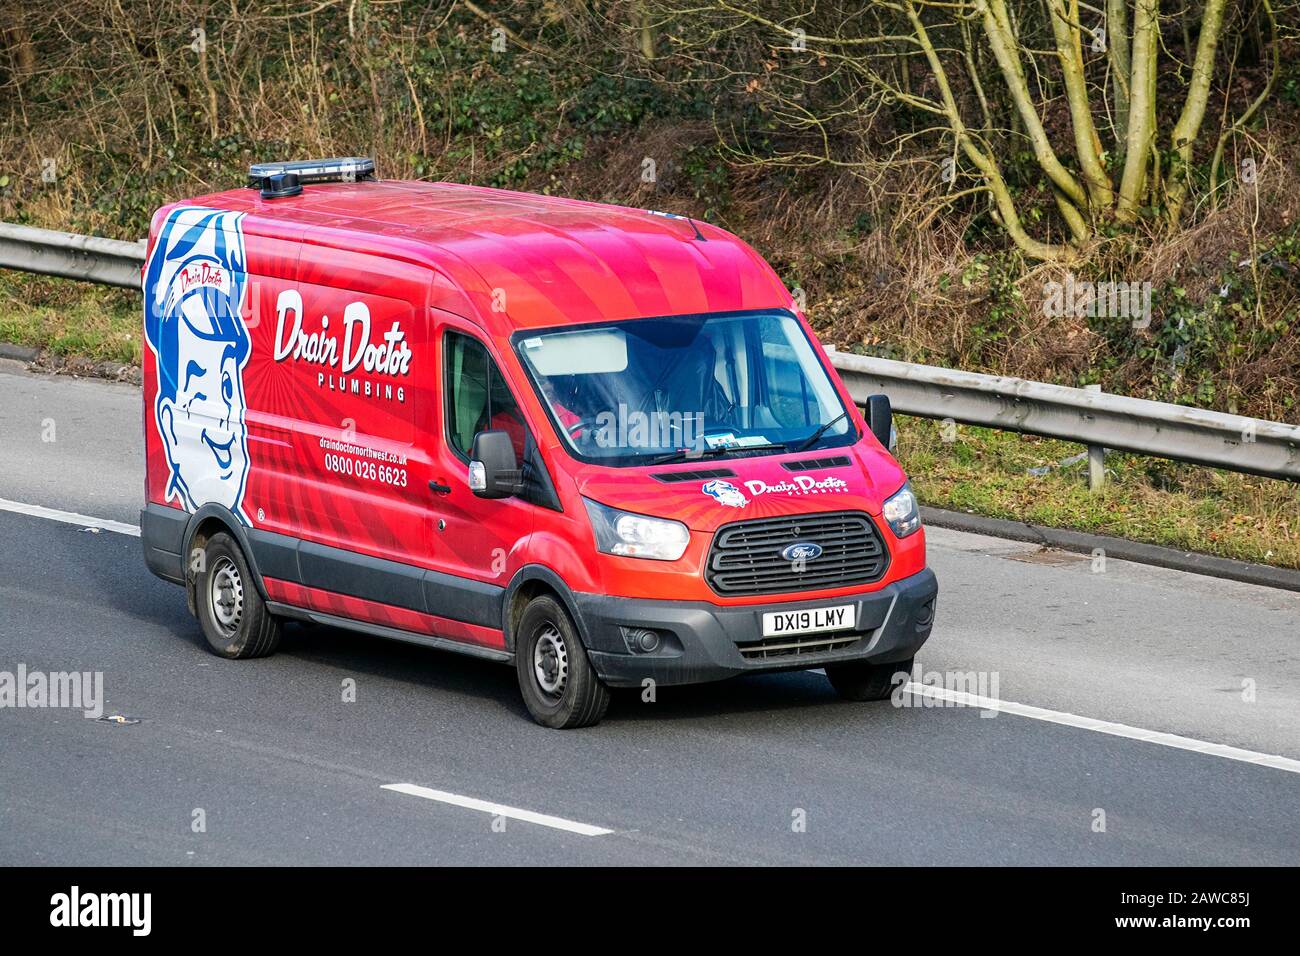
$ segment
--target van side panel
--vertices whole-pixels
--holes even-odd
[[[428,350],[424,301],[429,281],[429,271],[360,254],[307,248],[299,281],[280,298],[261,329],[252,361],[255,404],[266,446],[258,461],[268,465],[252,489],[280,501],[278,511],[265,510],[262,522],[272,530],[336,548],[413,564],[427,564],[427,456],[418,437],[432,397],[425,378],[433,373],[433,359]],[[327,252],[325,264],[312,258]]]

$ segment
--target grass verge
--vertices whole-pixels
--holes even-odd
[[[106,361],[138,366],[141,359],[141,319],[139,294],[134,291],[8,271],[0,271],[0,341],[48,349],[57,355],[82,357],[97,362]]]
[[[1087,460],[1063,466],[1059,464],[1086,450],[1074,443],[962,425],[946,435],[941,422],[899,416],[897,456],[910,475],[919,498],[925,505],[1054,527],[1106,534],[1168,547],[1290,568],[1300,568],[1300,489],[1295,484],[1115,452],[1106,454],[1106,486],[1095,494],[1087,488]],[[1029,472],[1046,467],[1045,475]]]

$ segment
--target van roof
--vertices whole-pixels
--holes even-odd
[[[188,203],[249,213],[244,228],[251,234],[285,236],[285,228],[306,227],[305,244],[365,252],[430,265],[446,278],[436,284],[434,305],[474,318],[496,335],[506,335],[517,329],[655,316],[791,307],[790,295],[770,267],[744,242],[716,226],[631,208],[459,184],[404,181],[370,181],[307,185],[299,196],[265,201],[256,189],[241,188],[191,199]]]

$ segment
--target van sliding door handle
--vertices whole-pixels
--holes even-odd
[[[440,494],[449,494],[452,490],[450,485],[431,480],[429,483],[429,488],[434,492]]]

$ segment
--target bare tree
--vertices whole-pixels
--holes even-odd
[[[791,129],[827,131],[847,128],[849,106],[878,129],[886,115],[895,132],[886,154],[901,157],[916,139],[944,142],[969,186],[961,194],[986,193],[995,218],[1016,246],[1035,259],[1071,260],[1100,233],[1135,229],[1143,221],[1177,230],[1184,220],[1189,199],[1216,187],[1224,137],[1240,133],[1259,103],[1238,119],[1226,115],[1209,141],[1219,145],[1207,171],[1195,167],[1212,92],[1226,87],[1223,32],[1248,30],[1254,3],[1273,32],[1265,41],[1276,54],[1279,41],[1272,0],[1248,0],[1244,7],[1224,0],[1202,0],[1175,13],[1162,12],[1161,0],[1106,0],[1100,8],[1082,0],[874,0],[868,4],[819,3],[795,13],[781,0],[753,3],[714,0],[675,7],[674,15],[692,26],[673,35],[683,53],[705,62],[725,38],[761,33],[772,51],[789,51],[786,74],[774,76],[770,66],[757,82],[775,114],[792,120]],[[1017,192],[1037,184],[1008,169],[1008,158],[1028,148],[1039,184],[1048,188],[1058,217],[1054,235],[1034,235]]]

